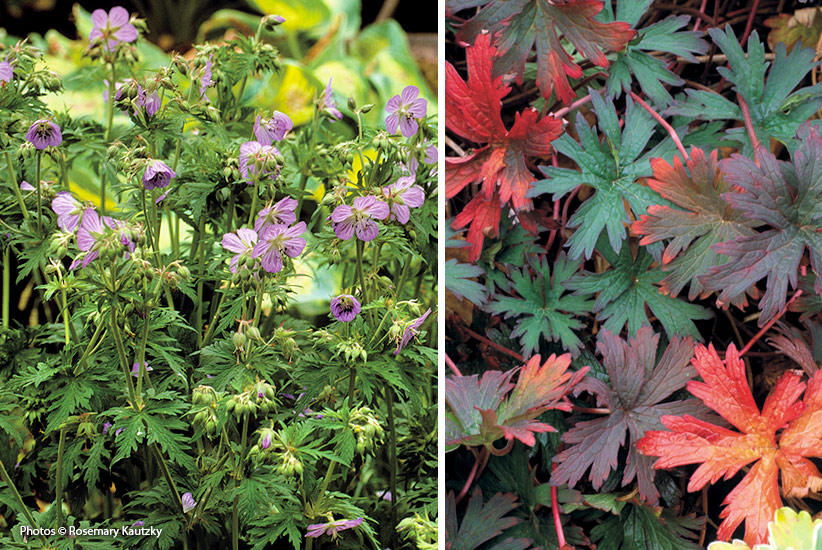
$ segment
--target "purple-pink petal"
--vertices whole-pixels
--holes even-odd
[[[399,117],[396,113],[388,115],[385,120],[386,124],[386,130],[391,134],[395,134],[397,131],[399,123]]]
[[[336,237],[342,240],[348,240],[352,238],[354,234],[354,221],[347,219],[334,225],[334,230]]]
[[[121,27],[129,22],[129,13],[126,9],[121,6],[116,6],[111,8],[108,15],[108,20],[112,28],[117,27]]]
[[[332,299],[330,305],[330,309],[333,315],[338,321],[345,322],[349,322],[353,320],[361,310],[361,304],[353,295],[343,294]]]
[[[11,81],[13,77],[13,69],[9,63],[4,61],[5,62],[0,62],[0,83],[6,83]]]
[[[94,26],[100,28],[105,27],[108,22],[109,18],[108,14],[102,9],[97,9],[92,12],[91,17]]]
[[[418,129],[418,124],[415,118],[399,117],[399,125],[401,134],[405,137],[413,137],[416,133]]]
[[[40,119],[31,125],[26,135],[26,140],[32,143],[36,149],[41,150],[49,146],[58,146],[62,141],[62,137],[60,129],[58,125],[51,121],[46,119]]]
[[[377,237],[379,230],[377,225],[372,219],[363,219],[355,224],[355,231],[358,238],[363,241],[366,242],[370,241]]]
[[[416,86],[410,85],[405,87],[401,93],[401,99],[404,104],[410,104],[414,102],[417,98],[419,94],[419,90]]]
[[[88,251],[92,249],[98,238],[104,234],[105,229],[98,213],[93,209],[88,209],[84,214],[81,221],[77,235],[77,244],[79,249],[83,251]]]
[[[419,329],[431,312],[429,307],[424,314],[413,321],[408,326],[404,331],[402,339],[397,349],[394,353],[395,356],[404,348],[417,333]]]

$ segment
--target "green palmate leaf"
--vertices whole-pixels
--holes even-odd
[[[719,164],[729,183],[740,187],[744,192],[723,194],[730,205],[738,209],[763,230],[751,236],[740,236],[733,240],[715,245],[716,251],[730,258],[727,263],[713,268],[700,280],[707,288],[720,291],[719,299],[725,301],[740,294],[763,278],[767,279],[767,287],[759,303],[761,314],[758,323],[763,325],[781,310],[786,303],[788,285],[797,288],[800,263],[808,249],[811,269],[818,275],[822,270],[822,137],[819,129],[806,124],[802,127],[797,135],[795,151],[791,163],[778,161],[775,156],[763,147],[758,150],[758,165],[742,155],[734,155]],[[817,277],[814,287],[816,294],[822,293],[822,278]]]
[[[683,550],[700,550],[700,545],[686,539],[695,539],[699,536],[694,531],[700,529],[702,522],[692,517],[677,517],[672,511],[665,509],[660,513],[649,507],[633,503],[618,516],[610,516],[602,523],[593,528],[591,532],[591,540],[597,543],[598,550],[642,550],[646,549]]]
[[[505,516],[517,507],[515,495],[497,493],[484,505],[481,488],[476,487],[472,494],[461,523],[458,523],[455,498],[453,492],[449,492],[446,498],[446,544],[453,550],[473,550],[479,547],[484,543],[502,534],[503,531],[521,522],[518,518]],[[530,540],[509,538],[491,546],[488,550],[525,550],[531,546]]]
[[[567,133],[552,143],[557,150],[578,164],[579,170],[553,167],[541,167],[547,179],[536,182],[529,196],[551,193],[558,199],[580,185],[591,186],[595,191],[570,218],[567,227],[578,228],[568,240],[569,257],[576,259],[580,257],[590,258],[601,233],[606,230],[613,251],[620,252],[626,233],[625,225],[631,221],[625,206],[626,201],[635,218],[645,214],[651,205],[666,203],[655,190],[639,183],[638,179],[652,175],[650,159],[654,157],[668,158],[673,155],[674,147],[670,139],[666,139],[649,151],[645,150],[655,128],[654,120],[641,106],[628,99],[624,125],[621,129],[612,98],[603,99],[599,93],[590,91],[602,138],[586,123],[582,113],[577,114],[576,128],[580,142],[575,141]]]
[[[784,44],[777,44],[774,60],[766,80],[765,75],[770,63],[766,62],[764,48],[755,30],[748,39],[748,52],[746,57],[730,25],[725,31],[716,28],[708,30],[712,39],[727,56],[730,67],[722,67],[718,69],[721,75],[734,85],[734,89],[744,100],[748,106],[754,131],[760,143],[767,144],[772,137],[789,147],[793,147],[793,138],[797,130],[822,104],[822,83],[791,92],[817,64],[813,61],[815,52],[807,48],[795,48],[787,55]],[[732,120],[743,121],[742,111],[738,105],[718,94],[701,90],[687,90],[687,100],[676,103],[665,112],[669,114],[677,114],[702,120]],[[743,154],[751,155],[753,151],[749,136],[741,125],[728,130],[727,135],[743,143]]]
[[[597,295],[593,308],[599,320],[605,321],[603,329],[618,334],[626,324],[630,335],[636,334],[640,327],[652,324],[647,316],[646,307],[660,321],[669,336],[680,335],[702,340],[693,320],[710,318],[712,313],[698,305],[663,294],[658,286],[664,275],[659,267],[652,267],[654,260],[644,247],[639,247],[635,258],[630,246],[624,246],[619,254],[614,253],[606,239],[600,237],[597,249],[611,266],[602,273],[583,272],[566,281],[566,287],[583,296]]]
[[[675,297],[685,286],[689,285],[688,300],[708,295],[699,279],[712,267],[724,263],[728,258],[715,252],[713,245],[743,236],[750,236],[756,233],[752,228],[755,222],[747,218],[742,211],[732,207],[721,195],[733,191],[733,186],[725,180],[718,166],[716,150],[707,158],[702,150],[693,147],[684,167],[680,158],[674,158],[673,166],[659,158],[651,161],[655,176],[649,180],[649,186],[680,208],[673,208],[666,205],[656,205],[649,208],[648,213],[632,225],[632,230],[643,237],[639,244],[646,245],[665,240],[669,241],[663,253],[661,270],[668,275],[660,282],[662,291]],[[742,294],[730,300],[736,304],[743,304],[746,297]]]
[[[446,288],[461,299],[464,297],[473,303],[478,306],[483,306],[487,298],[487,290],[485,286],[471,279],[477,277],[484,275],[485,271],[481,268],[475,265],[470,264],[458,263],[456,259],[451,259],[445,262],[445,280]]]
[[[529,356],[538,350],[541,337],[549,341],[558,341],[566,349],[575,354],[582,348],[582,342],[573,331],[582,328],[583,323],[574,317],[591,311],[592,302],[585,298],[569,294],[565,283],[579,268],[578,264],[567,259],[563,252],[553,265],[553,274],[546,258],[542,258],[537,262],[530,259],[530,271],[527,267],[520,270],[511,266],[510,277],[512,285],[521,298],[499,296],[486,307],[491,314],[503,315],[507,319],[516,317],[515,329],[511,334],[511,338],[519,338],[523,346],[523,354]]]
[[[609,94],[618,96],[622,91],[630,93],[632,82],[631,73],[643,91],[659,106],[666,106],[673,102],[673,98],[664,85],[682,86],[685,82],[667,67],[666,60],[655,57],[646,52],[656,51],[682,57],[691,62],[696,62],[695,54],[705,54],[708,49],[708,43],[701,38],[698,32],[679,30],[687,25],[690,18],[686,16],[672,16],[637,31],[638,37],[628,43],[625,49],[619,51],[610,69],[606,87]],[[616,19],[630,23],[634,28],[650,2],[645,0],[641,2],[618,2]]]
[[[607,331],[603,332],[597,348],[601,354],[611,382],[611,386],[590,375],[577,386],[576,391],[586,391],[596,395],[598,403],[608,408],[611,413],[592,420],[578,422],[561,437],[568,446],[553,459],[559,465],[552,472],[551,484],[574,486],[585,474],[590,466],[590,479],[595,490],[600,489],[612,470],[618,466],[620,448],[625,446],[628,450],[622,484],[626,485],[636,479],[640,496],[654,505],[658,502],[659,492],[654,484],[653,460],[636,452],[635,443],[649,430],[658,429],[661,425],[660,416],[675,411],[687,411],[691,414],[703,414],[706,410],[696,399],[669,401],[669,397],[684,387],[688,381],[696,376],[696,370],[689,364],[693,354],[693,344],[690,338],[673,338],[657,363],[656,358],[659,338],[650,327],[644,327],[638,331],[636,338],[626,342]],[[630,437],[625,445],[626,433]]]

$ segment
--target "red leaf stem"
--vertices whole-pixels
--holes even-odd
[[[635,93],[631,92],[631,97],[650,113],[652,117],[668,132],[682,156],[683,160],[687,160],[689,158],[685,149],[680,139],[671,125],[666,121],[648,104]]]

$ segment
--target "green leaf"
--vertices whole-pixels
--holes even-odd
[[[458,263],[456,259],[450,259],[445,262],[445,280],[446,288],[454,294],[460,299],[465,298],[478,306],[483,306],[487,298],[487,290],[485,286],[470,279],[484,275],[485,271],[481,268],[475,265],[470,264]]]
[[[660,515],[650,507],[633,504],[627,510],[623,510],[619,517],[612,516],[591,530],[591,541],[597,543],[598,550],[643,550],[648,549],[681,550],[700,550],[700,545],[685,539],[694,539],[698,537],[694,531],[700,528],[702,522],[691,517],[678,517],[668,509],[663,509]]]
[[[812,49],[796,47],[787,55],[784,43],[777,44],[774,60],[766,80],[765,75],[770,63],[765,61],[764,47],[755,30],[748,39],[748,54],[744,53],[731,27],[727,26],[725,30],[714,28],[709,30],[710,36],[728,58],[729,67],[721,67],[717,69],[721,75],[734,85],[734,89],[746,102],[750,112],[752,125],[760,143],[767,144],[772,137],[791,148],[796,131],[822,104],[822,83],[791,92],[817,64],[814,60],[815,53]],[[687,100],[674,103],[664,114],[677,114],[704,120],[721,119],[743,121],[741,110],[733,103],[712,92],[687,90]],[[743,143],[743,154],[751,156],[753,151],[750,139],[742,124],[728,130],[727,135]]]
[[[518,518],[505,516],[517,507],[515,495],[496,493],[488,502],[483,504],[482,490],[477,486],[473,491],[466,510],[459,527],[457,517],[455,498],[453,492],[449,492],[446,498],[446,544],[453,550],[472,550],[495,537],[499,536],[505,530],[521,522]],[[487,550],[519,549],[523,550],[530,547],[530,542],[525,539],[514,540],[508,539],[493,546]]]
[[[618,334],[627,323],[629,335],[634,335],[641,326],[650,326],[646,308],[661,322],[669,337],[676,335],[692,337],[701,341],[701,336],[692,320],[711,318],[711,312],[698,305],[663,294],[658,285],[665,275],[658,266],[653,268],[654,260],[644,247],[639,247],[635,258],[630,246],[624,246],[619,254],[615,253],[605,238],[600,238],[596,248],[611,266],[602,273],[584,272],[566,281],[566,287],[581,296],[597,295],[593,308],[599,320],[604,322],[602,329]]]
[[[639,37],[631,41],[624,50],[618,52],[605,85],[610,96],[618,96],[624,91],[630,94],[632,82],[629,73],[633,73],[643,92],[652,99],[654,104],[663,107],[667,106],[673,102],[673,98],[663,84],[681,86],[685,82],[668,68],[667,63],[675,56],[680,56],[692,62],[696,62],[695,54],[705,54],[708,50],[708,44],[700,36],[698,32],[680,30],[688,24],[690,18],[686,16],[671,16],[638,31]],[[642,13],[638,13],[640,8],[644,8],[644,2],[632,3],[619,1],[617,16],[624,15],[629,18],[623,20],[635,25]],[[670,54],[667,59],[652,56],[648,53],[653,51]],[[632,7],[623,9],[623,4],[627,4]]]
[[[637,180],[652,175],[650,163],[652,157],[673,157],[673,144],[668,137],[650,150],[643,153],[654,131],[655,123],[649,114],[639,105],[628,99],[623,128],[620,129],[613,100],[590,90],[594,110],[597,114],[598,126],[604,135],[601,141],[592,127],[588,126],[582,114],[577,114],[576,129],[580,142],[572,139],[567,133],[552,143],[557,151],[575,161],[580,170],[552,167],[540,167],[547,179],[536,182],[529,196],[551,193],[556,200],[580,185],[591,186],[595,191],[572,216],[567,224],[569,228],[578,228],[568,241],[570,259],[590,258],[601,233],[606,232],[612,249],[619,252],[626,235],[626,226],[631,220],[625,206],[626,201],[634,219],[644,214],[651,205],[668,203],[654,191]]]
[[[513,286],[521,298],[498,296],[487,308],[490,313],[499,315],[504,314],[505,319],[517,317],[514,330],[511,334],[511,338],[519,338],[523,346],[523,355],[529,356],[538,350],[541,338],[560,342],[564,348],[575,354],[582,348],[582,342],[573,331],[583,327],[583,323],[574,317],[590,312],[592,303],[588,300],[568,293],[564,282],[579,269],[579,264],[568,260],[563,252],[555,261],[553,274],[546,258],[530,260],[530,271],[527,267],[521,270],[510,267],[510,278]]]

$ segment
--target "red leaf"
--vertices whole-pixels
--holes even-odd
[[[490,29],[499,47],[498,73],[516,73],[518,83],[522,82],[526,62],[535,46],[537,57],[537,83],[544,97],[549,97],[553,89],[560,100],[569,104],[574,98],[574,94],[567,77],[581,78],[582,71],[560,41],[560,35],[571,43],[584,58],[601,67],[609,67],[609,62],[602,51],[620,51],[636,34],[626,22],[603,23],[594,19],[604,6],[601,0],[567,0],[563,2],[551,2],[547,0],[493,0],[461,28],[457,36],[460,41],[469,42],[484,29]]]
[[[470,183],[481,183],[486,203],[496,194],[501,205],[510,202],[515,210],[532,210],[532,201],[525,196],[536,179],[528,166],[529,158],[543,158],[552,154],[551,142],[562,134],[562,121],[553,117],[539,118],[539,113],[531,108],[516,114],[513,126],[507,131],[501,117],[501,100],[511,89],[504,85],[501,77],[492,78],[492,59],[496,52],[487,34],[479,34],[474,46],[467,48],[468,81],[464,81],[452,64],[446,64],[446,123],[449,130],[466,139],[486,145],[465,158],[446,158],[446,197],[452,198]],[[476,248],[472,248],[472,262],[478,257],[482,246],[481,235],[489,230],[487,226],[474,231],[474,240],[468,238]],[[497,211],[497,225],[492,229],[495,236],[498,229],[499,215]],[[529,230],[536,231],[536,227],[530,225]]]
[[[495,193],[489,200],[481,193],[475,196],[455,218],[452,226],[455,230],[463,228],[470,223],[470,227],[466,239],[470,243],[469,256],[469,262],[475,262],[479,257],[482,250],[482,244],[485,236],[497,237],[501,212],[499,196]]]
[[[728,430],[688,416],[664,416],[661,421],[670,431],[649,431],[636,446],[642,454],[660,457],[653,467],[660,469],[700,463],[690,480],[687,490],[695,491],[722,478],[729,479],[747,465],[754,463],[750,470],[723,501],[724,508],[720,515],[724,519],[717,534],[720,539],[728,540],[741,523],[745,521],[745,542],[750,546],[766,542],[768,535],[767,526],[775,511],[782,506],[778,483],[780,470],[783,478],[783,493],[800,494],[814,484],[820,475],[817,469],[806,457],[822,457],[822,371],[816,373],[806,388],[796,371],[788,371],[779,379],[760,412],[747,383],[745,367],[735,347],[730,345],[723,362],[712,345],[707,348],[698,345],[693,364],[705,382],[689,382],[688,390],[734,425],[739,431]]]

